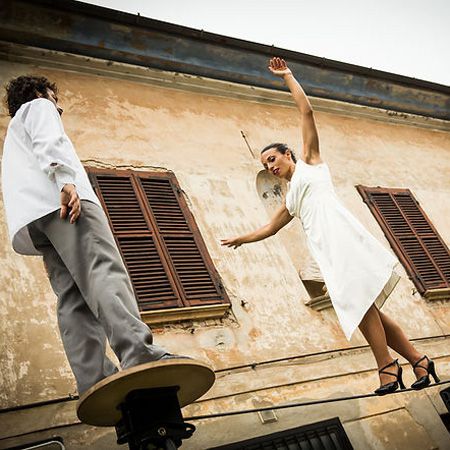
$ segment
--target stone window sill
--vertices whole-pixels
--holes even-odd
[[[428,290],[423,294],[424,298],[431,301],[436,300],[450,300],[450,288],[441,288],[443,289],[438,289]]]
[[[180,322],[190,320],[197,320],[218,319],[223,318],[226,312],[231,308],[231,304],[220,304],[218,305],[210,305],[190,307],[169,309],[165,309],[149,311],[141,311],[141,319],[147,324],[152,326],[157,325],[163,325],[176,322]]]
[[[328,294],[325,294],[320,296],[314,297],[305,302],[306,305],[317,311],[323,310],[329,308],[333,307],[332,306],[331,300]]]

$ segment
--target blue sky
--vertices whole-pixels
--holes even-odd
[[[138,12],[143,16],[237,38],[284,48],[300,52],[426,80],[450,86],[450,0],[380,0],[376,1],[362,0],[220,0],[84,0],[85,2],[136,14]]]

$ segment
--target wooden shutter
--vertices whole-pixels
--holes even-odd
[[[379,223],[391,245],[420,293],[427,296],[432,290],[448,290],[450,286],[450,251],[412,194],[409,189],[391,189],[387,188],[356,186],[359,192]]]
[[[154,222],[171,267],[178,286],[186,304],[191,306],[217,303],[222,297],[222,289],[210,258],[193,217],[188,208],[177,181],[174,176],[157,174],[151,175],[140,175],[139,180],[149,205]]]
[[[174,175],[169,173],[156,173],[125,171],[116,171],[87,168],[92,183],[107,215],[114,236],[129,274],[141,311],[149,310],[228,302],[219,279],[194,220],[186,204]]]

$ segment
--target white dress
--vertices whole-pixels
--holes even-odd
[[[366,230],[363,226],[342,204],[335,193],[328,167],[325,163],[310,165],[299,159],[292,177],[286,197],[286,207],[291,215],[300,218],[307,238],[307,244],[312,256],[316,261],[322,273],[331,300],[344,333],[349,340],[370,306],[375,303],[380,309],[400,278],[394,270],[398,260]]]

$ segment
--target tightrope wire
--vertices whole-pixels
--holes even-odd
[[[329,399],[317,400],[279,405],[235,411],[224,412],[204,415],[194,416],[184,418],[184,420],[198,420],[215,418],[238,415],[259,412],[291,408],[298,407],[315,405],[335,402],[358,399],[372,397],[381,397],[371,392],[370,394],[363,394],[352,396],[333,398]],[[427,389],[436,386],[450,383],[450,380],[446,380],[438,383],[435,383],[424,389]],[[409,388],[407,389],[395,391],[393,394],[402,393],[412,391],[417,392],[419,391]]]

